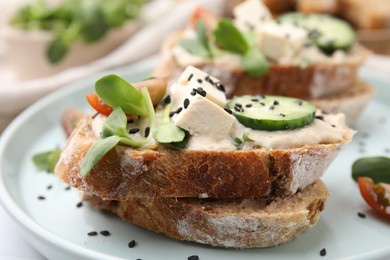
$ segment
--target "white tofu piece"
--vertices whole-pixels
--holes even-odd
[[[217,105],[206,98],[196,94],[190,102],[187,108],[183,108],[180,112],[176,114],[172,117],[172,121],[178,126],[188,131],[191,135],[198,136],[209,136],[217,140],[221,140],[228,136],[235,120],[234,116],[228,113],[222,108]]]
[[[268,8],[264,5],[263,1],[259,0],[247,0],[233,8],[233,12],[237,24],[240,28],[244,29],[255,29],[263,25],[263,24],[272,20],[272,15]]]
[[[226,96],[224,91],[224,87],[218,79],[210,75],[203,71],[192,66],[188,66],[181,75],[178,80],[178,83],[188,88],[190,93],[194,89],[198,89],[200,86],[206,93],[206,98],[215,103],[220,107],[224,107],[226,104]]]
[[[269,22],[260,28],[261,39],[260,46],[261,51],[263,52],[265,56],[274,60],[277,61],[283,58],[287,58],[288,59],[294,57],[301,49],[304,44],[308,38],[308,34],[306,30],[287,24],[278,24],[274,22]]]
[[[191,95],[191,93],[192,89],[188,88],[185,86],[177,83],[173,83],[169,88],[169,90],[168,92],[171,98],[172,108],[172,110],[175,110],[183,106],[183,103],[186,98],[192,100],[194,96]]]

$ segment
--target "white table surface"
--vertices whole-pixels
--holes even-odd
[[[0,204],[0,259],[7,260],[46,259],[32,248],[29,244],[19,233],[18,227],[7,214],[3,207]],[[384,78],[390,82],[390,57],[380,56],[374,56],[367,62],[363,69],[364,70],[372,75],[376,75],[380,77]]]

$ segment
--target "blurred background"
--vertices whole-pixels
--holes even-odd
[[[185,27],[192,12],[197,6],[202,5],[217,14],[232,16],[232,8],[243,0],[216,0],[212,1],[200,0],[71,0],[0,0],[0,132],[18,113],[43,96],[73,81],[106,69],[123,66],[157,54],[165,37],[171,32]],[[325,13],[343,18],[349,22],[356,28],[359,41],[378,55],[376,59],[383,60],[390,55],[390,0],[373,0],[369,2],[362,0],[263,0],[274,16],[294,10],[309,13]],[[386,74],[388,64],[376,63],[369,59],[367,64]],[[30,4],[29,9],[24,6]]]

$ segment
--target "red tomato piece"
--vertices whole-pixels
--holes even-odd
[[[377,213],[381,216],[385,218],[390,219],[390,185],[383,183],[374,184],[371,178],[365,177],[358,177],[358,183],[360,192],[367,204]]]
[[[200,19],[204,22],[205,26],[209,29],[212,29],[216,27],[218,21],[218,17],[214,14],[208,10],[204,8],[200,7],[198,7],[194,12],[191,17],[189,22],[191,26],[195,28],[198,20]]]
[[[89,104],[99,113],[106,116],[110,115],[113,110],[112,107],[109,106],[102,101],[97,94],[89,94],[85,96]]]

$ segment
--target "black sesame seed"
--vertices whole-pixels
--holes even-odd
[[[202,83],[203,82],[202,79],[197,79],[197,81],[198,83]]]
[[[193,96],[195,96],[197,92],[196,89],[193,89],[190,94]]]
[[[235,106],[234,109],[236,112],[244,112],[244,110],[240,107]]]
[[[179,107],[176,111],[177,115],[178,114],[184,109],[181,107]]]
[[[138,128],[133,128],[129,130],[129,134],[135,134],[139,132],[141,130]]]
[[[218,82],[216,84],[216,88],[221,91],[224,92],[225,92],[225,87],[222,83]]]
[[[109,231],[105,230],[101,231],[100,230],[100,234],[104,236],[110,236],[111,235]]]
[[[192,79],[193,75],[194,74],[190,74],[189,78],[188,76],[188,81],[190,81]]]
[[[302,101],[300,100],[296,100],[298,101],[294,101],[295,104],[301,106],[302,105]]]
[[[324,120],[324,117],[320,115],[319,116],[315,116],[316,119],[320,120]]]
[[[48,185],[47,188],[47,190],[51,190],[53,186],[52,185]]]
[[[233,113],[230,109],[226,108],[223,109],[228,113],[231,114]]]
[[[68,186],[65,188],[65,191],[69,191],[71,188],[72,187]]]
[[[79,208],[83,206],[83,204],[84,203],[80,202],[76,204],[76,207]]]
[[[280,115],[281,117],[285,117],[286,115],[282,113],[280,113]]]
[[[337,126],[333,124],[331,126],[335,128]]]
[[[269,110],[274,110],[275,108],[274,104],[273,106],[272,104],[269,108]]]
[[[361,218],[366,218],[366,215],[364,213],[358,212],[358,214],[357,215]]]
[[[172,111],[169,113],[169,117],[173,117],[176,113],[176,111]]]
[[[38,200],[44,200],[47,199],[43,196],[38,196]]]
[[[279,102],[276,100],[274,100],[273,103],[273,105],[279,105]]]
[[[170,95],[167,95],[164,100],[165,105],[166,104],[169,104],[171,102],[171,98]]]
[[[188,105],[189,107],[190,102],[188,98],[186,98],[183,103],[184,110],[185,109],[187,109]]]
[[[131,124],[134,123],[134,119],[128,119],[127,122],[127,124]]]
[[[235,103],[235,107],[236,106],[241,108],[242,106],[243,105],[239,103]]]
[[[321,248],[320,254],[321,256],[325,256],[327,253],[325,248],[323,248],[322,250]]]
[[[250,108],[248,107],[252,107],[252,104],[246,104],[245,107]]]
[[[97,111],[92,117],[92,119],[95,119],[99,113]]]
[[[136,241],[135,240],[131,240],[128,244],[129,249],[130,248],[134,248],[136,244]]]
[[[150,132],[150,127],[146,127],[145,129],[144,136],[147,137],[149,136]]]
[[[258,100],[260,99],[254,98],[252,99],[251,100],[251,101],[256,102],[260,101]]]
[[[206,91],[203,90],[198,92],[201,96],[205,97],[207,95]]]
[[[265,103],[264,102],[260,102],[261,105],[264,106],[265,106]]]
[[[213,85],[215,84],[213,80],[211,79],[209,75],[208,74],[205,78],[205,81],[208,82]]]
[[[95,231],[92,231],[86,234],[89,236],[95,236],[99,234]]]
[[[195,255],[191,255],[193,256],[190,256],[186,259],[191,260],[199,260],[199,256]]]

